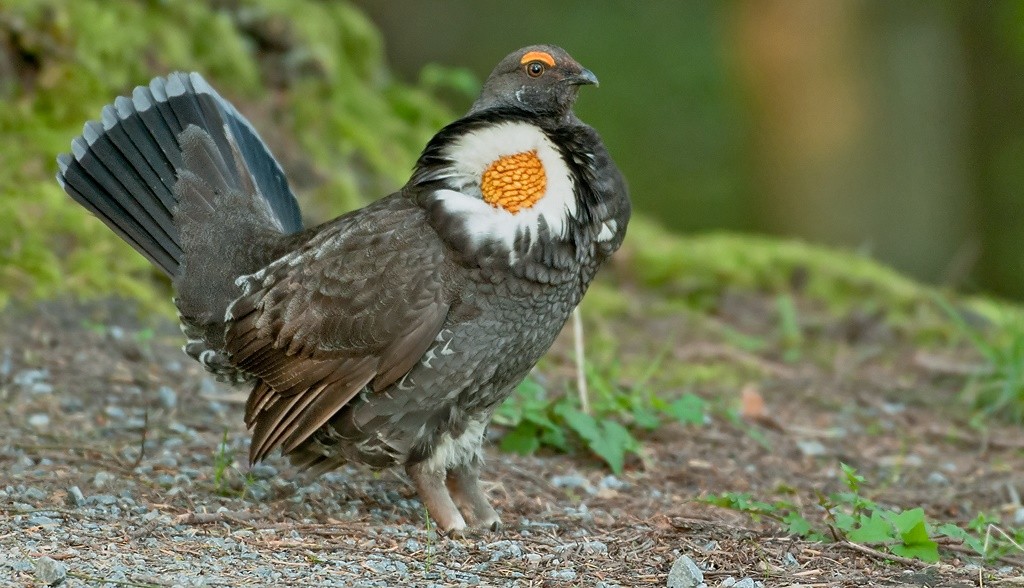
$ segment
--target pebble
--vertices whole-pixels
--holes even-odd
[[[50,417],[46,414],[41,413],[37,413],[32,415],[28,417],[28,424],[33,427],[42,429],[48,427],[50,422]]]
[[[109,417],[113,419],[122,420],[127,416],[123,408],[116,406],[108,406],[104,408],[104,413]]]
[[[91,503],[105,506],[109,506],[117,503],[117,497],[107,494],[100,494],[88,497],[87,501]]]
[[[934,471],[929,474],[927,478],[927,482],[931,485],[936,486],[945,486],[950,484],[949,480],[946,476],[941,473],[937,471]]]
[[[114,480],[114,476],[107,472],[103,471],[98,471],[95,475],[92,481],[93,486],[98,489],[103,489]]]
[[[1013,518],[1015,526],[1019,527],[1024,526],[1024,507],[1018,507],[1014,513]]]
[[[161,386],[157,392],[158,399],[161,406],[166,409],[174,409],[177,405],[177,394],[173,389],[167,386]]]
[[[42,490],[38,488],[34,487],[29,487],[24,490],[22,495],[24,499],[29,500],[38,501],[43,501],[46,497],[46,493]]]
[[[67,575],[67,571],[64,564],[49,557],[42,557],[35,562],[35,574],[38,579],[46,585],[51,586],[56,586],[64,582]]]
[[[13,379],[13,383],[18,386],[27,388],[36,383],[45,381],[50,375],[48,370],[44,369],[27,369],[18,372]],[[6,359],[10,358],[8,354],[5,358]]]
[[[825,455],[828,451],[824,445],[818,441],[814,440],[800,440],[795,443],[802,454],[807,457],[813,457]]]
[[[586,478],[578,474],[571,474],[573,475],[553,476],[550,480],[551,484],[558,488],[580,489],[584,491],[588,494],[594,494],[597,492]]]
[[[556,547],[556,551],[560,553],[571,550],[580,549],[582,553],[588,554],[607,553],[608,549],[605,543],[598,541],[585,541],[581,542],[574,542],[561,545]]]
[[[668,574],[667,583],[668,588],[704,588],[705,586],[702,572],[695,562],[687,556],[683,555],[676,560]]]
[[[54,526],[58,524],[55,520],[49,517],[43,516],[33,516],[27,520],[28,526],[37,527],[35,526],[41,527]]]
[[[66,505],[78,507],[85,505],[85,497],[79,486],[73,486],[67,489]]]
[[[267,480],[275,477],[278,475],[278,471],[274,466],[264,463],[257,463],[250,468],[249,472],[256,480]]]
[[[606,475],[599,483],[599,488],[602,489],[621,490],[629,487],[629,483],[623,481],[612,475]]]
[[[0,362],[0,379],[6,379],[11,373],[13,366],[12,358],[13,354],[11,348],[5,348],[2,359]]]
[[[566,569],[564,570],[554,570],[550,572],[550,577],[553,579],[563,581],[571,581],[575,579],[577,575],[576,571],[572,569]]]

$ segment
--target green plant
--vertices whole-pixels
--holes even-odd
[[[783,359],[789,362],[799,361],[801,355],[800,348],[804,339],[798,316],[796,304],[792,295],[788,294],[781,294],[776,297],[776,301],[783,352]]]
[[[434,551],[433,539],[435,534],[433,530],[432,521],[430,517],[429,512],[424,505],[425,531],[426,551],[424,563],[424,573],[429,574],[432,568]]]
[[[991,327],[987,330],[969,323],[961,312],[941,296],[935,295],[934,299],[955,325],[959,336],[968,341],[985,362],[985,368],[972,375],[964,389],[965,396],[970,399],[984,418],[999,414],[1017,422],[1024,422],[1024,317],[1008,311],[998,312],[993,318]]]
[[[228,433],[225,429],[222,439],[214,456],[214,489],[217,494],[224,496],[229,495],[227,480],[227,473],[234,460],[233,455],[228,446]]]
[[[769,519],[785,525],[790,533],[812,541],[845,541],[870,546],[898,556],[918,559],[929,563],[940,560],[940,541],[960,542],[988,561],[1000,557],[1015,549],[1023,553],[1024,529],[1006,532],[998,526],[999,521],[982,514],[962,527],[952,523],[938,523],[928,518],[921,507],[904,510],[884,507],[860,493],[865,480],[851,465],[839,464],[846,490],[826,495],[818,494],[816,502],[819,524],[813,523],[796,504],[787,500],[768,502],[756,500],[748,493],[711,494],[701,500],[706,503],[747,513],[756,520]]]
[[[565,394],[548,397],[545,389],[533,379],[525,380],[510,399],[500,407],[495,417],[495,423],[510,428],[501,443],[502,450],[529,455],[544,446],[562,452],[569,452],[581,445],[605,462],[614,473],[621,473],[628,454],[641,455],[642,445],[633,432],[640,430],[652,430],[669,420],[687,424],[702,424],[705,412],[705,402],[697,396],[688,393],[670,401],[657,395],[646,385],[664,358],[664,352],[648,368],[638,382],[628,387],[619,386],[619,365],[613,362],[604,372],[588,366],[587,378],[592,396],[591,414],[581,411],[575,395]]]

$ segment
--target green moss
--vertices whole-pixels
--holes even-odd
[[[66,151],[86,120],[98,118],[101,107],[153,77],[178,70],[198,71],[246,112],[264,113],[254,123],[277,146],[295,137],[300,154],[284,154],[283,160],[306,160],[304,167],[317,179],[298,189],[304,210],[317,222],[383,195],[402,185],[423,143],[452,116],[431,94],[394,81],[383,64],[380,35],[362,14],[347,3],[306,0],[244,0],[231,10],[215,8],[225,3],[184,0],[109,2],[102,0],[9,0],[0,7],[0,20],[17,32],[12,52],[0,54],[20,76],[0,81],[0,215],[7,221],[0,226],[0,306],[12,298],[35,299],[58,295],[101,296],[117,293],[139,298],[145,309],[170,313],[167,284],[142,258],[63,194],[53,179],[56,154]],[[257,31],[271,31],[284,45],[261,53]]]

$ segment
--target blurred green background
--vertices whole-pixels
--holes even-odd
[[[859,250],[929,282],[1016,298],[1024,297],[1024,4],[1018,0],[975,2],[928,0],[795,0],[606,2],[521,0],[517,2],[481,2],[470,0],[357,1],[383,32],[388,60],[405,80],[416,81],[427,63],[463,66],[482,78],[500,57],[517,46],[540,42],[560,44],[601,78],[601,89],[581,96],[578,114],[599,129],[629,179],[637,208],[677,231],[738,230],[793,237]]]
[[[155,282],[139,285],[147,264],[66,198],[53,181],[54,157],[103,105],[151,77],[176,70],[198,70],[249,116],[282,161],[310,219],[320,220],[391,191],[403,183],[417,153],[433,132],[464,110],[491,67],[508,52],[527,43],[559,43],[601,78],[601,88],[583,91],[577,111],[598,130],[629,179],[637,211],[682,234],[733,231],[790,237],[862,252],[923,280],[968,291],[1024,300],[1024,58],[1024,2],[814,0],[541,2],[405,0],[338,2],[307,0],[3,0],[0,4],[0,219],[0,303],[12,297],[46,297],[56,292],[116,292],[145,297]]]

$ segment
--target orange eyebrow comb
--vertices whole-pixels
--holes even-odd
[[[554,58],[549,53],[541,51],[530,51],[523,56],[520,62],[522,65],[532,61],[540,61],[551,67],[555,67],[556,64]]]

